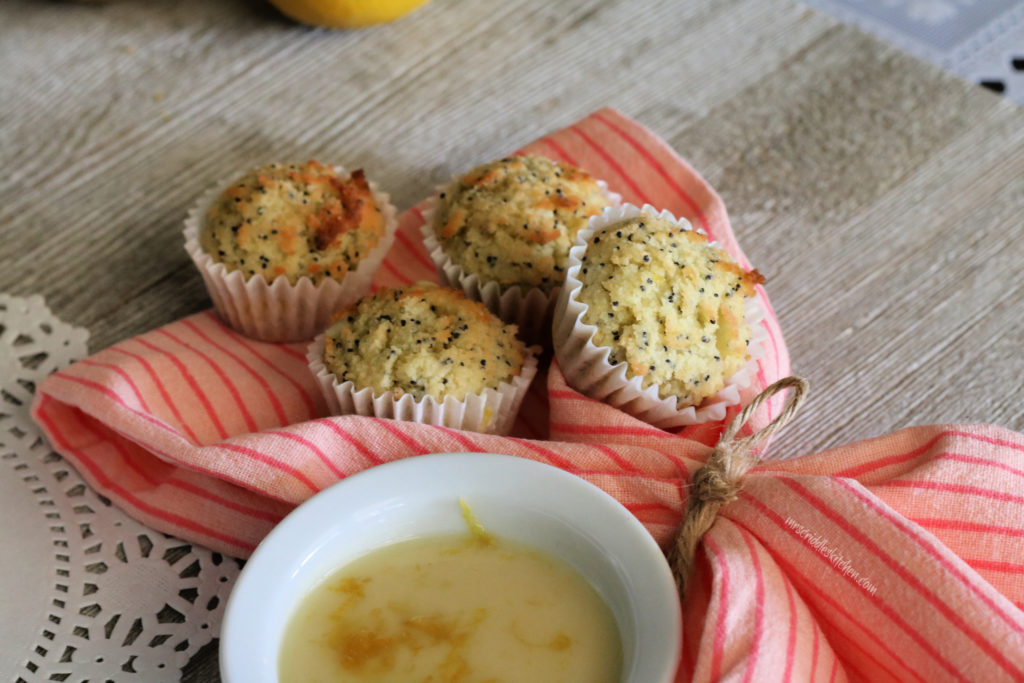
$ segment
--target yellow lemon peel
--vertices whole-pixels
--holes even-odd
[[[270,0],[280,11],[291,18],[305,24],[330,28],[358,28],[391,21],[407,14],[429,0]]]
[[[490,545],[494,543],[494,537],[489,533],[476,516],[468,504],[464,499],[459,498],[459,503],[461,510],[461,514],[467,525],[473,538],[478,542],[484,545]]]

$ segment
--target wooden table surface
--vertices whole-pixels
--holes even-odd
[[[93,350],[210,306],[200,279],[182,247],[181,221],[197,195],[218,180],[261,162],[313,158],[366,168],[404,210],[457,170],[499,156],[605,105],[614,106],[655,130],[706,177],[724,197],[738,238],[753,263],[768,277],[767,290],[783,326],[796,372],[812,381],[811,401],[773,448],[780,454],[797,455],[915,424],[985,421],[1024,431],[1024,114],[1016,105],[787,0],[650,1],[602,0],[433,2],[398,23],[356,32],[332,32],[295,26],[258,0],[123,1],[97,5],[5,0],[0,13],[0,290],[19,295],[42,294],[59,318],[91,330]],[[199,681],[214,676],[210,650],[189,671]]]

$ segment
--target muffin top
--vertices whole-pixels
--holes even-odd
[[[357,391],[371,386],[375,396],[388,392],[413,395],[417,400],[428,394],[439,401],[450,395],[459,400],[488,388],[494,388],[518,375],[524,361],[525,349],[515,335],[515,325],[506,326],[481,303],[468,300],[462,292],[426,283],[419,283],[398,289],[383,289],[340,311],[325,334],[325,365],[341,382],[352,381]]]
[[[677,407],[697,405],[723,388],[728,378],[746,363],[750,332],[744,317],[744,297],[754,296],[754,286],[765,281],[755,269],[747,273],[721,250],[709,244],[705,235],[657,216],[642,215],[611,224],[593,234],[580,264],[578,300],[588,306],[582,321],[597,327],[594,344],[611,348],[609,363],[626,363],[626,375],[642,377],[642,387],[657,386],[660,398],[678,397]]]
[[[589,217],[600,213],[610,203],[607,195],[593,177],[578,168],[536,156],[523,156],[502,159],[473,169],[441,193],[433,227],[445,253],[467,273],[477,275],[485,282],[494,281],[503,287],[519,286],[539,288],[549,293],[563,282],[569,251],[579,230],[586,226]]]
[[[230,271],[240,270],[247,278],[258,274],[270,281],[283,274],[293,285],[304,275],[318,283],[326,278],[341,280],[385,235],[385,219],[361,170],[354,171],[349,178],[341,175],[331,167],[311,161],[304,164],[271,164],[257,168],[231,184],[214,203],[207,214],[200,238],[203,249]]]

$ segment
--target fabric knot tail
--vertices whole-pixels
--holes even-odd
[[[692,573],[696,548],[703,536],[712,527],[721,507],[735,499],[742,485],[742,478],[761,458],[755,451],[757,446],[786,426],[796,414],[809,388],[806,380],[790,376],[775,382],[759,394],[730,422],[705,464],[693,476],[685,515],[668,558],[681,596],[685,599],[687,582]],[[792,389],[783,411],[766,426],[747,437],[736,439],[736,434],[764,402],[785,389]]]

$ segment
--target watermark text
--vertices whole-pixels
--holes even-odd
[[[853,568],[849,559],[844,557],[836,547],[829,545],[828,540],[810,531],[788,516],[785,524],[795,531],[797,535],[803,538],[816,550],[829,560],[834,566],[852,579],[874,597],[877,588],[865,577],[861,576],[857,570]]]

